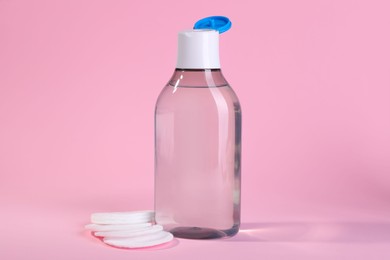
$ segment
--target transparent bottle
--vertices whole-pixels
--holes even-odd
[[[197,64],[188,61],[182,62],[183,52],[180,48],[188,48],[188,40],[192,42],[194,37],[206,38],[211,36],[199,36],[199,34],[211,34],[215,38],[215,33],[203,31],[184,32],[189,39],[181,41],[179,32],[179,54],[177,67],[172,77],[160,94],[157,101],[155,111],[155,219],[157,223],[163,225],[165,230],[173,233],[176,237],[198,239],[208,239],[234,236],[238,231],[240,223],[240,179],[241,149],[241,111],[238,99],[234,92],[225,79],[219,67],[219,56],[213,58],[209,55],[204,55],[205,60]],[[192,51],[196,48],[198,52],[210,51],[210,41],[206,40],[206,45],[195,47],[185,51]],[[216,51],[218,55],[218,40]]]

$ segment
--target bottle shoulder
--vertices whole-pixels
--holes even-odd
[[[167,85],[179,87],[197,87],[201,88],[210,87],[219,87],[224,86],[229,84],[224,77],[220,69],[176,69],[173,74]]]
[[[171,78],[162,90],[156,102],[156,107],[161,106],[165,107],[170,106],[189,105],[194,106],[209,105],[215,103],[216,105],[229,104],[235,103],[235,106],[239,108],[240,106],[238,98],[236,94],[224,77],[220,69],[198,70],[184,70],[176,69],[172,77]]]
[[[233,90],[229,85],[207,87],[203,86],[201,87],[175,86],[170,85],[172,84],[167,84],[163,89],[158,97],[156,104],[156,108],[159,107],[164,107],[195,106],[193,107],[202,106],[206,106],[212,104],[219,106],[234,104],[237,108],[241,107],[237,96]]]

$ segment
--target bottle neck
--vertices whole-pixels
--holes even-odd
[[[199,88],[206,87],[217,87],[228,86],[228,84],[222,73],[220,69],[175,69],[174,73],[169,82],[169,86],[170,85],[174,87],[190,87],[194,88],[199,87]]]

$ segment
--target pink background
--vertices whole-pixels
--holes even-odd
[[[209,259],[220,257],[227,259],[323,259],[390,259],[390,1],[301,1],[213,1],[207,0],[187,1],[67,1],[22,1],[0,0],[0,259],[158,259]],[[160,250],[121,250],[106,246],[83,230],[91,212],[153,209],[153,116],[155,99],[175,68],[177,31],[190,28],[197,19],[210,15],[225,15],[231,18],[234,28],[221,36],[221,61],[224,74],[238,95],[243,109],[242,230],[234,239],[219,241],[177,240]]]

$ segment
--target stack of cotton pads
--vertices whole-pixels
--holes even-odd
[[[174,238],[171,233],[164,231],[162,226],[153,224],[154,218],[154,211],[135,211],[133,212],[122,212],[100,213],[93,213],[91,216],[91,224],[86,225],[85,228],[93,232],[95,236],[103,238],[104,243],[115,247],[132,248],[138,248],[159,245],[170,241]]]

